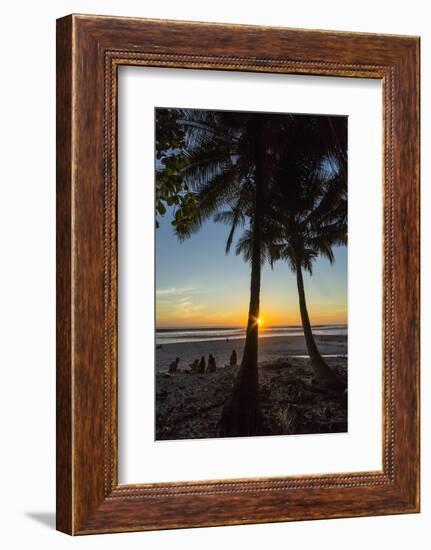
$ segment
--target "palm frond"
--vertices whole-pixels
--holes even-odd
[[[246,262],[251,262],[252,257],[253,245],[253,233],[251,229],[247,229],[240,238],[237,243],[235,252],[237,256],[242,255]]]

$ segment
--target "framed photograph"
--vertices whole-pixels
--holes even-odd
[[[57,20],[57,529],[71,535],[99,533],[419,512],[419,38],[415,37],[76,15]]]

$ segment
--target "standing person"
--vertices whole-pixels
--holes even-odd
[[[237,364],[237,355],[235,349],[234,349],[230,357],[230,366],[236,366]]]
[[[177,356],[176,360],[171,363],[169,367],[169,374],[176,373],[178,369],[179,360],[180,360]]]

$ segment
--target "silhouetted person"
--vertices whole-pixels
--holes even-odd
[[[237,355],[235,350],[233,350],[231,355],[230,358],[230,366],[236,366],[237,364]]]
[[[206,371],[208,373],[215,372],[216,370],[216,363],[215,359],[212,354],[210,354],[208,360],[208,365]]]
[[[178,365],[180,360],[177,356],[176,360],[171,363],[169,367],[169,374],[176,373],[178,369]]]
[[[189,365],[191,369],[191,372],[197,372],[198,370],[199,363],[199,359],[195,359],[194,362]]]
[[[198,366],[197,372],[200,373],[205,373],[206,367],[205,357],[203,356],[202,356]]]

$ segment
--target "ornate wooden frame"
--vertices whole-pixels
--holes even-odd
[[[412,37],[106,17],[73,15],[57,20],[57,529],[70,534],[79,534],[388,514],[419,512],[419,38]],[[117,67],[124,64],[134,65],[376,78],[383,81],[384,123],[384,296],[383,471],[289,477],[132,485],[117,484],[117,417],[116,310],[117,306],[116,203],[116,113]]]

